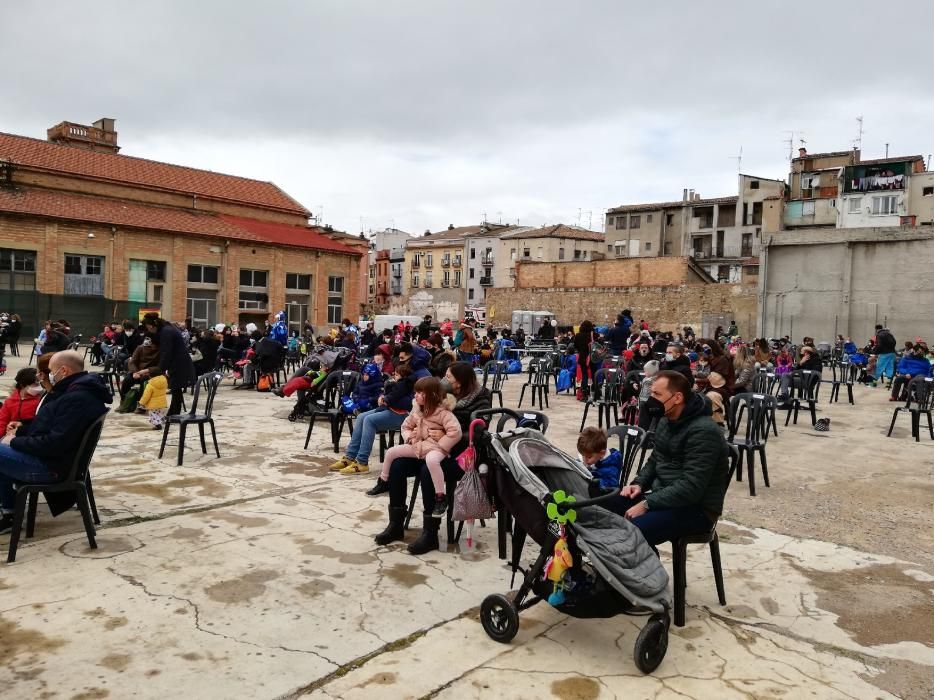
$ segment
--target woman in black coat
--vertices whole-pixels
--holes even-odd
[[[421,482],[421,489],[425,515],[421,535],[406,549],[413,554],[420,554],[439,549],[438,532],[441,521],[430,516],[435,504],[435,490],[425,461],[412,458],[399,458],[391,464],[388,480],[389,500],[389,522],[386,528],[374,538],[377,544],[384,545],[404,538],[404,522],[407,512],[407,486],[409,477],[418,477]],[[454,362],[448,367],[445,377],[451,388],[451,393],[456,401],[452,410],[462,429],[463,437],[442,463],[446,483],[457,482],[464,473],[455,459],[469,444],[468,436],[471,417],[474,412],[492,408],[492,396],[488,389],[480,386],[473,368],[466,362]]]
[[[194,365],[186,343],[181,333],[177,328],[154,313],[147,313],[142,320],[147,333],[158,335],[159,355],[159,368],[153,371],[144,370],[150,376],[165,374],[168,378],[171,401],[167,415],[175,415],[180,412],[184,388],[194,385],[196,378]]]
[[[580,325],[578,333],[574,336],[573,345],[577,353],[578,359],[578,366],[581,376],[581,384],[582,398],[586,400],[589,395],[590,387],[590,382],[595,372],[590,360],[591,348],[594,335],[594,327],[591,321],[585,319]]]

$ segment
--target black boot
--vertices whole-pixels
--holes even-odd
[[[438,537],[438,531],[441,523],[440,519],[434,518],[429,514],[425,514],[423,521],[423,528],[421,533],[418,538],[407,547],[409,553],[415,555],[421,555],[440,548]]]
[[[386,528],[374,537],[375,541],[378,545],[385,545],[395,541],[400,541],[404,539],[404,523],[407,512],[406,506],[388,506],[389,522]]]
[[[372,488],[366,492],[366,495],[371,496],[377,496],[389,492],[389,487],[387,482],[378,477],[376,484]]]

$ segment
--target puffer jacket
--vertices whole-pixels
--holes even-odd
[[[876,336],[876,343],[873,352],[878,355],[894,353],[896,350],[896,340],[893,334],[887,329],[881,329]]]
[[[657,428],[653,453],[633,483],[639,485],[645,494],[649,509],[670,509],[699,504],[708,514],[719,516],[722,512],[727,485],[729,449],[724,439],[722,431],[713,420],[710,401],[694,393],[678,420],[661,419]]]
[[[440,405],[433,413],[426,415],[418,404],[414,404],[411,412],[406,418],[401,427],[402,436],[406,444],[415,446],[418,458],[424,458],[427,453],[433,450],[442,450],[447,456],[461,439],[462,433],[460,425],[457,419],[449,408]],[[430,430],[441,430],[445,433],[442,438],[436,440],[430,436]]]
[[[928,377],[932,376],[932,366],[928,360],[923,357],[919,357],[905,354],[899,362],[897,368],[897,373],[903,375]]]

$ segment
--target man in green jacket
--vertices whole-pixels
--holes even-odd
[[[693,392],[690,384],[683,374],[675,371],[662,371],[657,374],[645,407],[649,414],[660,418],[655,435],[655,445],[652,455],[635,479],[621,490],[620,495],[608,504],[609,509],[630,519],[642,532],[647,542],[653,546],[685,535],[708,532],[722,512],[728,477],[728,448],[721,431],[711,417],[711,406],[704,397]]]

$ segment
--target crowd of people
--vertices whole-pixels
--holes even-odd
[[[265,326],[226,324],[200,330],[147,314],[138,326],[130,320],[107,324],[89,342],[90,363],[119,375],[120,410],[147,412],[152,428],[162,429],[167,416],[179,413],[183,393],[202,374],[216,370],[241,381],[241,386],[264,390],[264,380],[289,365],[293,371],[281,387],[267,381],[265,387],[281,398],[298,396],[292,419],[323,403],[329,376],[348,368],[360,372],[360,379],[337,408],[355,417],[348,447],[330,469],[348,476],[368,473],[377,436],[399,431],[402,443],[387,449],[369,496],[389,495],[388,524],[374,539],[381,545],[403,539],[408,478],[420,479],[424,512],[422,534],[407,548],[416,555],[439,548],[438,529],[448,507],[448,488],[463,472],[456,459],[465,450],[472,413],[492,407],[492,393],[478,381],[477,369],[495,357],[497,347],[523,348],[528,340],[523,330],[487,328],[482,335],[471,318],[456,324],[427,316],[416,326],[404,322],[378,330],[372,321],[359,326],[348,319],[321,335],[311,327],[289,328],[282,313],[266,321]],[[534,335],[539,342],[551,343],[575,370],[576,397],[583,402],[602,391],[608,367],[632,378],[623,385],[619,402],[635,407],[640,427],[654,430],[656,448],[646,467],[610,507],[639,525],[651,545],[671,538],[674,533],[711,526],[722,509],[726,456],[723,429],[729,397],[751,389],[758,370],[774,374],[781,402],[793,386],[794,369],[822,373],[826,359],[860,368],[861,379],[874,385],[888,381],[893,400],[901,400],[911,377],[932,375],[933,355],[920,337],[899,350],[893,334],[882,326],[862,348],[842,336],[830,347],[820,347],[808,336],[796,344],[789,338],[744,340],[735,322],[701,338],[688,325],[675,332],[658,330],[624,309],[611,327],[598,327],[586,318],[574,329],[560,328],[555,319],[547,319]],[[83,358],[72,349],[79,340],[66,320],[48,321],[36,341],[37,366],[20,369],[0,417],[0,501],[5,523],[8,519],[13,481],[48,478],[64,468],[49,454],[48,441],[69,433],[63,444],[73,444],[89,418],[104,412],[110,393],[99,376],[85,372]],[[601,485],[611,488],[618,480],[622,462],[617,451],[607,449],[606,431],[587,427],[578,438],[579,455]],[[78,422],[60,417],[71,401],[49,406],[64,392],[80,392],[76,398],[93,408]],[[691,439],[690,460],[684,460]]]

